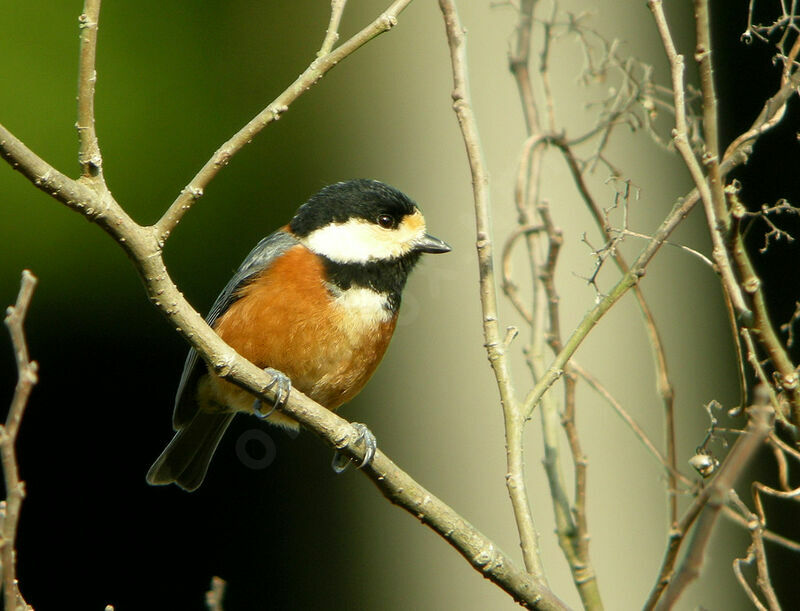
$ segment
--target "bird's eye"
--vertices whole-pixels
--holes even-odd
[[[377,217],[376,221],[379,226],[385,229],[393,228],[394,224],[394,220],[392,216],[387,214],[382,214]]]

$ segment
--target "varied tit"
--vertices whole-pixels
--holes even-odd
[[[224,340],[241,355],[273,375],[278,405],[285,403],[292,386],[332,411],[355,396],[365,385],[382,359],[394,331],[405,281],[423,253],[446,253],[451,247],[427,233],[425,221],[415,202],[399,191],[378,181],[359,179],[327,186],[301,206],[289,224],[259,242],[215,301],[206,320]],[[251,412],[275,425],[297,430],[299,423],[277,410],[266,408],[248,392],[214,375],[192,348],[186,360],[176,396],[173,419],[175,436],[148,472],[147,481],[154,485],[173,483],[191,492],[201,485],[218,442],[237,412]],[[367,447],[367,462],[375,450],[375,439],[366,427],[359,425]],[[348,462],[341,457],[334,457],[334,468],[341,471]]]

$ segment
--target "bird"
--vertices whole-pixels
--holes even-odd
[[[212,305],[205,321],[239,354],[271,374],[276,400],[269,410],[245,390],[215,375],[193,347],[188,353],[179,383],[173,410],[174,436],[147,473],[147,482],[152,485],[174,484],[192,492],[202,484],[217,446],[236,413],[251,413],[273,425],[297,431],[299,424],[280,410],[293,387],[332,411],[353,398],[365,385],[379,365],[393,335],[407,278],[424,253],[437,254],[452,250],[445,242],[427,233],[425,220],[417,204],[400,190],[376,180],[358,179],[327,185],[301,205],[289,223],[260,241],[248,255]],[[361,467],[370,461],[376,449],[375,437],[365,425],[354,423],[367,448]],[[334,457],[333,470],[342,471],[350,460],[339,455]]]

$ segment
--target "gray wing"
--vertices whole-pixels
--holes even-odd
[[[237,271],[214,302],[206,318],[206,322],[212,326],[216,321],[238,298],[236,294],[237,290],[270,266],[273,261],[293,246],[299,243],[295,237],[285,231],[277,231],[260,241],[246,258]],[[197,410],[193,391],[199,378],[205,373],[206,367],[193,347],[189,352],[186,359],[176,395],[173,417],[173,429],[179,430],[192,420]]]

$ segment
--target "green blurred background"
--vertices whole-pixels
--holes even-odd
[[[392,508],[357,471],[336,478],[328,467],[330,451],[306,432],[295,439],[240,416],[222,443],[204,486],[196,494],[145,485],[144,473],[170,437],[170,408],[187,346],[148,303],[131,265],[103,232],[38,191],[7,167],[0,167],[0,298],[10,304],[16,295],[20,270],[29,267],[40,279],[27,325],[32,356],[40,362],[41,382],[34,392],[19,440],[21,469],[28,486],[18,545],[21,589],[33,607],[148,609],[199,609],[212,574],[229,580],[226,609],[305,609],[514,608],[512,601],[471,569],[454,551],[405,513]],[[368,423],[389,455],[518,559],[512,516],[505,492],[502,422],[481,338],[468,171],[450,102],[451,78],[443,28],[435,2],[415,2],[400,18],[398,26],[341,64],[232,160],[174,232],[164,253],[173,277],[190,302],[204,313],[243,257],[260,238],[286,222],[300,202],[327,183],[354,177],[373,177],[396,185],[420,203],[431,231],[455,247],[451,255],[426,259],[410,280],[394,345],[372,382],[342,415]],[[107,182],[119,202],[140,223],[154,222],[216,148],[287,86],[313,58],[328,22],[328,1],[194,3],[146,0],[103,5],[98,50],[97,125]],[[582,390],[579,419],[590,464],[589,509],[593,556],[608,609],[639,608],[656,576],[666,535],[664,485],[657,465],[598,398]],[[52,165],[73,176],[78,172],[75,109],[79,1],[0,2],[0,121]],[[728,331],[714,274],[683,253],[664,250],[643,282],[663,330],[678,392],[681,461],[688,459],[707,426],[701,405],[714,398],[729,406],[738,401]],[[511,195],[524,127],[505,59],[515,20],[513,8],[462,1],[461,14],[469,33],[471,81],[491,175],[498,241],[515,223]],[[579,354],[582,363],[603,378],[657,441],[661,439],[661,417],[646,338],[631,302],[614,309]],[[544,187],[567,238],[559,278],[566,330],[592,305],[593,293],[583,280],[594,264],[579,236],[594,230],[560,163],[552,163]],[[631,212],[638,231],[650,231],[689,184],[675,157],[655,148],[639,133],[614,139],[612,153],[643,194]],[[539,423],[534,421],[527,436],[529,481],[551,585],[570,605],[578,603],[552,533],[552,513],[542,468]],[[603,7],[596,26],[667,75],[644,2],[625,2]],[[559,41],[553,61],[560,119],[574,134],[593,124],[584,104],[609,84],[587,91],[575,84],[582,58],[573,39]],[[743,602],[726,560],[711,564],[681,605],[729,609]],[[269,469],[249,469],[237,459],[237,443],[255,429],[266,431]],[[352,1],[345,14],[342,35],[352,34],[384,8],[382,2]],[[715,538],[714,561],[745,551],[745,534],[723,524]],[[0,357],[1,402],[10,398],[15,377],[9,349]],[[709,252],[699,215],[676,238]],[[729,32],[720,41],[737,43],[746,3],[737,3]],[[604,206],[615,196],[600,171],[591,182]],[[521,390],[528,383],[519,349],[513,362]],[[520,324],[504,304],[503,324]],[[742,100],[744,125],[753,116]]]

